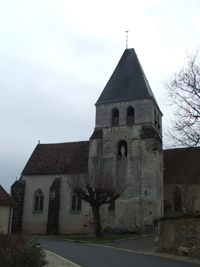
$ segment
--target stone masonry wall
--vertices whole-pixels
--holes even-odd
[[[154,102],[150,99],[142,99],[131,101],[119,102],[102,105],[97,105],[96,110],[96,121],[95,130],[103,132],[102,137],[90,140],[90,149],[89,166],[106,170],[110,170],[115,175],[119,175],[125,178],[129,185],[121,197],[116,202],[115,211],[109,211],[107,205],[103,206],[101,210],[102,225],[105,230],[115,231],[140,231],[150,227],[152,230],[153,219],[163,216],[163,165],[161,125],[161,119],[162,115]],[[127,110],[130,106],[134,108],[134,123],[127,125]],[[116,107],[119,111],[119,125],[112,126],[112,111]],[[119,152],[119,146],[122,141],[126,144],[126,155],[122,158]],[[159,118],[159,128],[155,121],[155,112]],[[94,165],[95,159],[98,164]]]
[[[116,107],[119,111],[119,124],[120,126],[127,125],[126,120],[127,112],[127,108],[131,106],[132,107],[134,108],[134,122],[135,124],[142,123],[140,124],[150,123],[154,124],[155,121],[154,116],[154,111],[156,111],[156,113],[159,117],[159,122],[160,126],[159,131],[161,134],[162,130],[162,121],[161,119],[162,115],[151,99],[138,99],[140,100],[136,100],[120,102],[113,103],[102,105],[97,105],[96,108],[96,123],[95,128],[98,129],[104,127],[110,127],[112,123],[112,110]]]
[[[187,256],[195,258],[200,259],[200,213],[198,214],[191,214],[187,215],[177,218],[178,217],[170,218],[166,218],[158,220],[154,220],[154,238],[155,252],[167,253],[171,254]]]
[[[23,215],[24,199],[25,189],[26,181],[22,180],[18,180],[12,185],[11,190],[11,194],[12,198],[16,201],[17,205],[15,205],[13,209],[12,226],[11,232],[14,233],[18,233],[22,231],[22,219]]]
[[[55,178],[55,179],[50,188],[49,199],[48,215],[47,230],[47,235],[54,234],[54,235],[59,234],[59,221],[60,203],[60,192],[61,182],[61,178]]]

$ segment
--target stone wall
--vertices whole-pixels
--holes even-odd
[[[12,205],[2,205],[1,203],[0,208],[0,215],[1,213],[0,220],[0,233],[6,234],[10,234],[10,220],[12,220],[12,213],[13,209]]]
[[[179,201],[179,198],[178,198],[176,189],[180,189],[180,202],[179,207],[181,211],[189,211],[193,210],[197,211],[200,210],[200,183],[196,182],[196,183],[189,182],[191,183],[174,183],[170,182],[169,184],[166,180],[166,182],[164,182],[164,214],[166,215],[175,211],[177,211],[176,207]]]
[[[50,188],[49,199],[48,215],[47,230],[47,235],[54,234],[54,235],[59,234],[59,221],[60,203],[60,192],[61,182],[61,178],[55,178],[55,179]]]
[[[15,215],[13,212],[13,232],[20,232],[23,234],[83,234],[89,234],[90,220],[90,208],[89,204],[83,201],[81,211],[71,211],[71,191],[67,183],[67,175],[61,174],[63,175],[50,174],[52,175],[29,175],[23,176],[24,180],[20,180],[20,183],[15,183],[13,187],[12,186],[13,197],[19,205],[15,206],[19,209],[15,209]],[[44,194],[43,210],[38,212],[34,212],[34,194],[39,188]],[[18,200],[14,197],[14,196],[18,196]],[[69,174],[73,176],[78,174]],[[21,193],[18,191],[21,187]],[[24,189],[26,190],[24,195]]]
[[[154,238],[155,252],[167,253],[172,254],[178,255],[187,256],[194,258],[200,259],[200,213],[195,214],[185,214],[179,217],[175,217],[165,218],[158,220],[154,220]]]
[[[163,217],[163,165],[162,142],[162,132],[161,119],[162,115],[155,104],[151,99],[140,99],[140,100],[111,103],[96,106],[96,121],[95,130],[90,140],[89,169],[101,169],[105,171],[110,171],[115,175],[123,177],[126,181],[128,185],[122,196],[116,202],[115,211],[109,211],[107,204],[101,208],[102,228],[108,231],[143,231],[147,228],[152,228],[153,219]],[[134,123],[127,123],[127,111],[131,106],[134,110]],[[112,125],[112,111],[117,108],[119,112],[119,123]],[[122,143],[125,148],[125,154],[122,158],[121,151]]]
[[[60,193],[60,203],[59,224],[59,234],[88,234],[90,230],[91,213],[90,215],[91,209],[89,203],[82,201],[82,205],[81,210],[72,210],[72,196],[73,192],[72,191],[69,187],[67,181],[68,178],[71,178],[75,176],[79,176],[82,174],[70,174],[66,175],[63,175],[61,184]]]
[[[12,225],[12,230],[11,228],[12,233],[18,233],[22,231],[23,210],[24,206],[24,201],[25,189],[26,181],[20,179],[13,184],[11,188],[11,194],[12,198],[16,201],[17,205],[14,206],[13,212]]]
[[[26,188],[24,196],[23,218],[22,219],[22,233],[25,234],[46,234],[48,219],[49,196],[51,186],[56,177],[55,175],[25,175],[21,178],[26,181]],[[35,211],[34,206],[34,195],[37,190],[41,190],[43,194],[43,209],[39,211]]]
[[[133,107],[135,112],[134,117],[134,124],[143,124],[150,123],[154,124],[155,119],[154,116],[154,111],[156,111],[156,113],[159,117],[159,123],[160,127],[159,129],[160,135],[162,132],[162,121],[161,119],[162,115],[160,111],[159,111],[157,107],[151,99],[139,99],[137,100],[125,101],[119,102],[100,105],[96,105],[96,120],[95,129],[99,129],[103,127],[108,127],[112,126],[112,110],[116,107],[119,111],[119,126],[123,126],[127,124],[126,120],[127,114],[127,108],[131,106],[132,107]]]

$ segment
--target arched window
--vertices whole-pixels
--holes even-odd
[[[134,122],[134,111],[133,107],[129,107],[127,110],[127,124],[133,124]]]
[[[182,211],[182,198],[181,189],[177,186],[175,186],[173,190],[174,207],[174,211]]]
[[[34,199],[33,203],[34,201],[33,206],[33,211],[42,212],[43,210],[44,195],[41,189],[38,189],[34,194]]]
[[[76,194],[73,192],[71,196],[71,211],[81,211],[82,203],[82,201],[80,197]]]
[[[154,109],[154,125],[156,126],[157,125],[156,112]]]
[[[161,128],[160,123],[160,119],[158,114],[157,116],[158,126],[158,130]]]
[[[118,157],[123,158],[127,157],[127,142],[125,141],[120,141],[118,144]]]
[[[112,126],[119,125],[119,110],[115,108],[114,110],[113,108],[112,115]]]
[[[114,211],[115,209],[115,200],[111,200],[113,201],[109,202],[108,209],[110,211]]]

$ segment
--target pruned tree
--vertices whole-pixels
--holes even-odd
[[[173,117],[171,120],[171,125],[168,130],[166,134],[171,140],[175,141],[174,144],[176,146],[180,146],[194,147],[200,145],[200,65],[198,61],[198,57],[199,49],[196,49],[195,53],[191,54],[187,53],[187,61],[186,66],[183,67],[178,71],[174,73],[170,80],[163,82],[167,93],[167,98],[169,105],[175,106],[175,111]]]
[[[121,196],[125,189],[127,185],[125,179],[119,176],[116,177],[109,172],[92,172],[94,173],[77,176],[68,178],[67,182],[70,188],[82,199],[87,202],[91,205],[93,217],[94,225],[94,233],[96,237],[100,237],[102,234],[101,222],[100,217],[100,206],[104,204],[109,203],[115,200]]]

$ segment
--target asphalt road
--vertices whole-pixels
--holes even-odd
[[[122,250],[118,248],[110,247],[107,245],[111,244],[116,246],[118,242],[112,243],[105,243],[106,247],[102,246],[103,244],[99,245],[71,242],[63,240],[41,238],[40,241],[43,248],[51,251],[63,257],[84,267],[133,267],[190,267],[194,266],[195,267],[200,266],[197,264],[191,263],[169,259],[145,254],[137,253],[130,251]],[[144,237],[142,242],[141,239],[136,239],[145,244],[145,240]],[[131,246],[131,242],[129,242],[128,246]],[[124,240],[120,242],[125,242]]]
[[[98,244],[100,245],[117,248],[122,249],[124,249],[134,251],[149,253],[153,253],[154,251],[154,244],[153,237],[151,236],[146,236],[148,237],[133,238],[135,239],[116,241],[118,242],[100,243]]]

